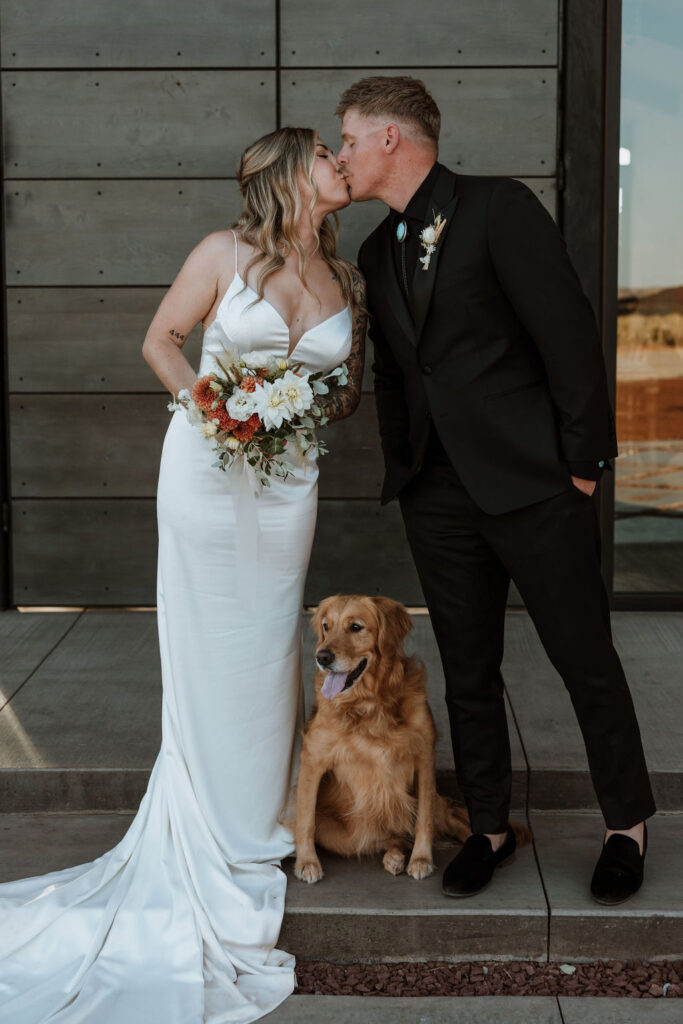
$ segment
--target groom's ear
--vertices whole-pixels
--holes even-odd
[[[400,142],[401,134],[399,126],[393,123],[389,123],[385,128],[384,147],[386,153],[390,154],[394,152]]]

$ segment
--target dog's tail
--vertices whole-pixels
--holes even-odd
[[[435,808],[435,838],[455,837],[461,844],[471,835],[471,831],[468,812],[464,807],[449,797],[437,793]]]
[[[470,820],[466,808],[451,798],[437,794],[435,810],[435,834],[437,838],[454,837],[460,842],[464,842],[471,834]],[[510,823],[519,847],[532,843],[532,833],[527,826],[511,819]]]

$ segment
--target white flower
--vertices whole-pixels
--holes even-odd
[[[186,412],[188,421],[192,426],[202,426],[204,421],[202,413],[193,401],[189,401]]]
[[[300,376],[288,369],[277,383],[285,396],[291,415],[300,414],[308,410],[313,402],[313,391],[308,381],[308,373]]]
[[[256,411],[257,407],[255,397],[256,392],[249,392],[237,388],[226,402],[226,409],[229,415],[234,419],[243,422],[247,420]]]
[[[280,370],[287,370],[289,365],[288,359],[284,358],[277,359],[277,368]]]
[[[248,352],[242,353],[241,358],[242,365],[248,369],[254,370],[263,369],[271,371],[277,367],[279,361],[275,355],[267,351],[261,351],[257,350]]]
[[[218,429],[218,425],[212,420],[209,420],[202,423],[201,428],[204,437],[209,438],[213,437],[217,433]]]
[[[231,435],[225,440],[225,445],[230,449],[235,450],[240,447],[241,442],[237,438]]]
[[[441,234],[446,224],[446,218],[445,220],[440,213],[436,215],[433,224],[426,227],[420,233],[421,246],[426,250],[425,255],[419,257],[423,271],[429,268],[431,257],[435,250]]]
[[[279,380],[273,383],[267,381],[253,393],[255,398],[258,413],[266,429],[278,429],[284,420],[292,419],[287,398],[281,387],[282,381]]]

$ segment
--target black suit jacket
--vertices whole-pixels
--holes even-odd
[[[388,216],[363,243],[357,260],[367,282],[376,402],[386,470],[380,503],[391,501],[418,471],[424,458],[431,419],[454,467],[471,497],[485,512],[499,514],[546,498],[570,486],[569,462],[597,462],[617,454],[614,418],[608,396],[605,365],[595,316],[569,258],[563,238],[549,213],[526,185],[510,177],[457,175],[440,164],[425,223],[440,212],[447,222],[427,270],[417,263],[412,280],[413,303],[410,311],[394,270],[390,221]]]

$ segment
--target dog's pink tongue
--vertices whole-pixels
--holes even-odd
[[[347,677],[347,673],[329,672],[326,677],[320,692],[328,699],[332,699],[339,694],[343,690]]]

